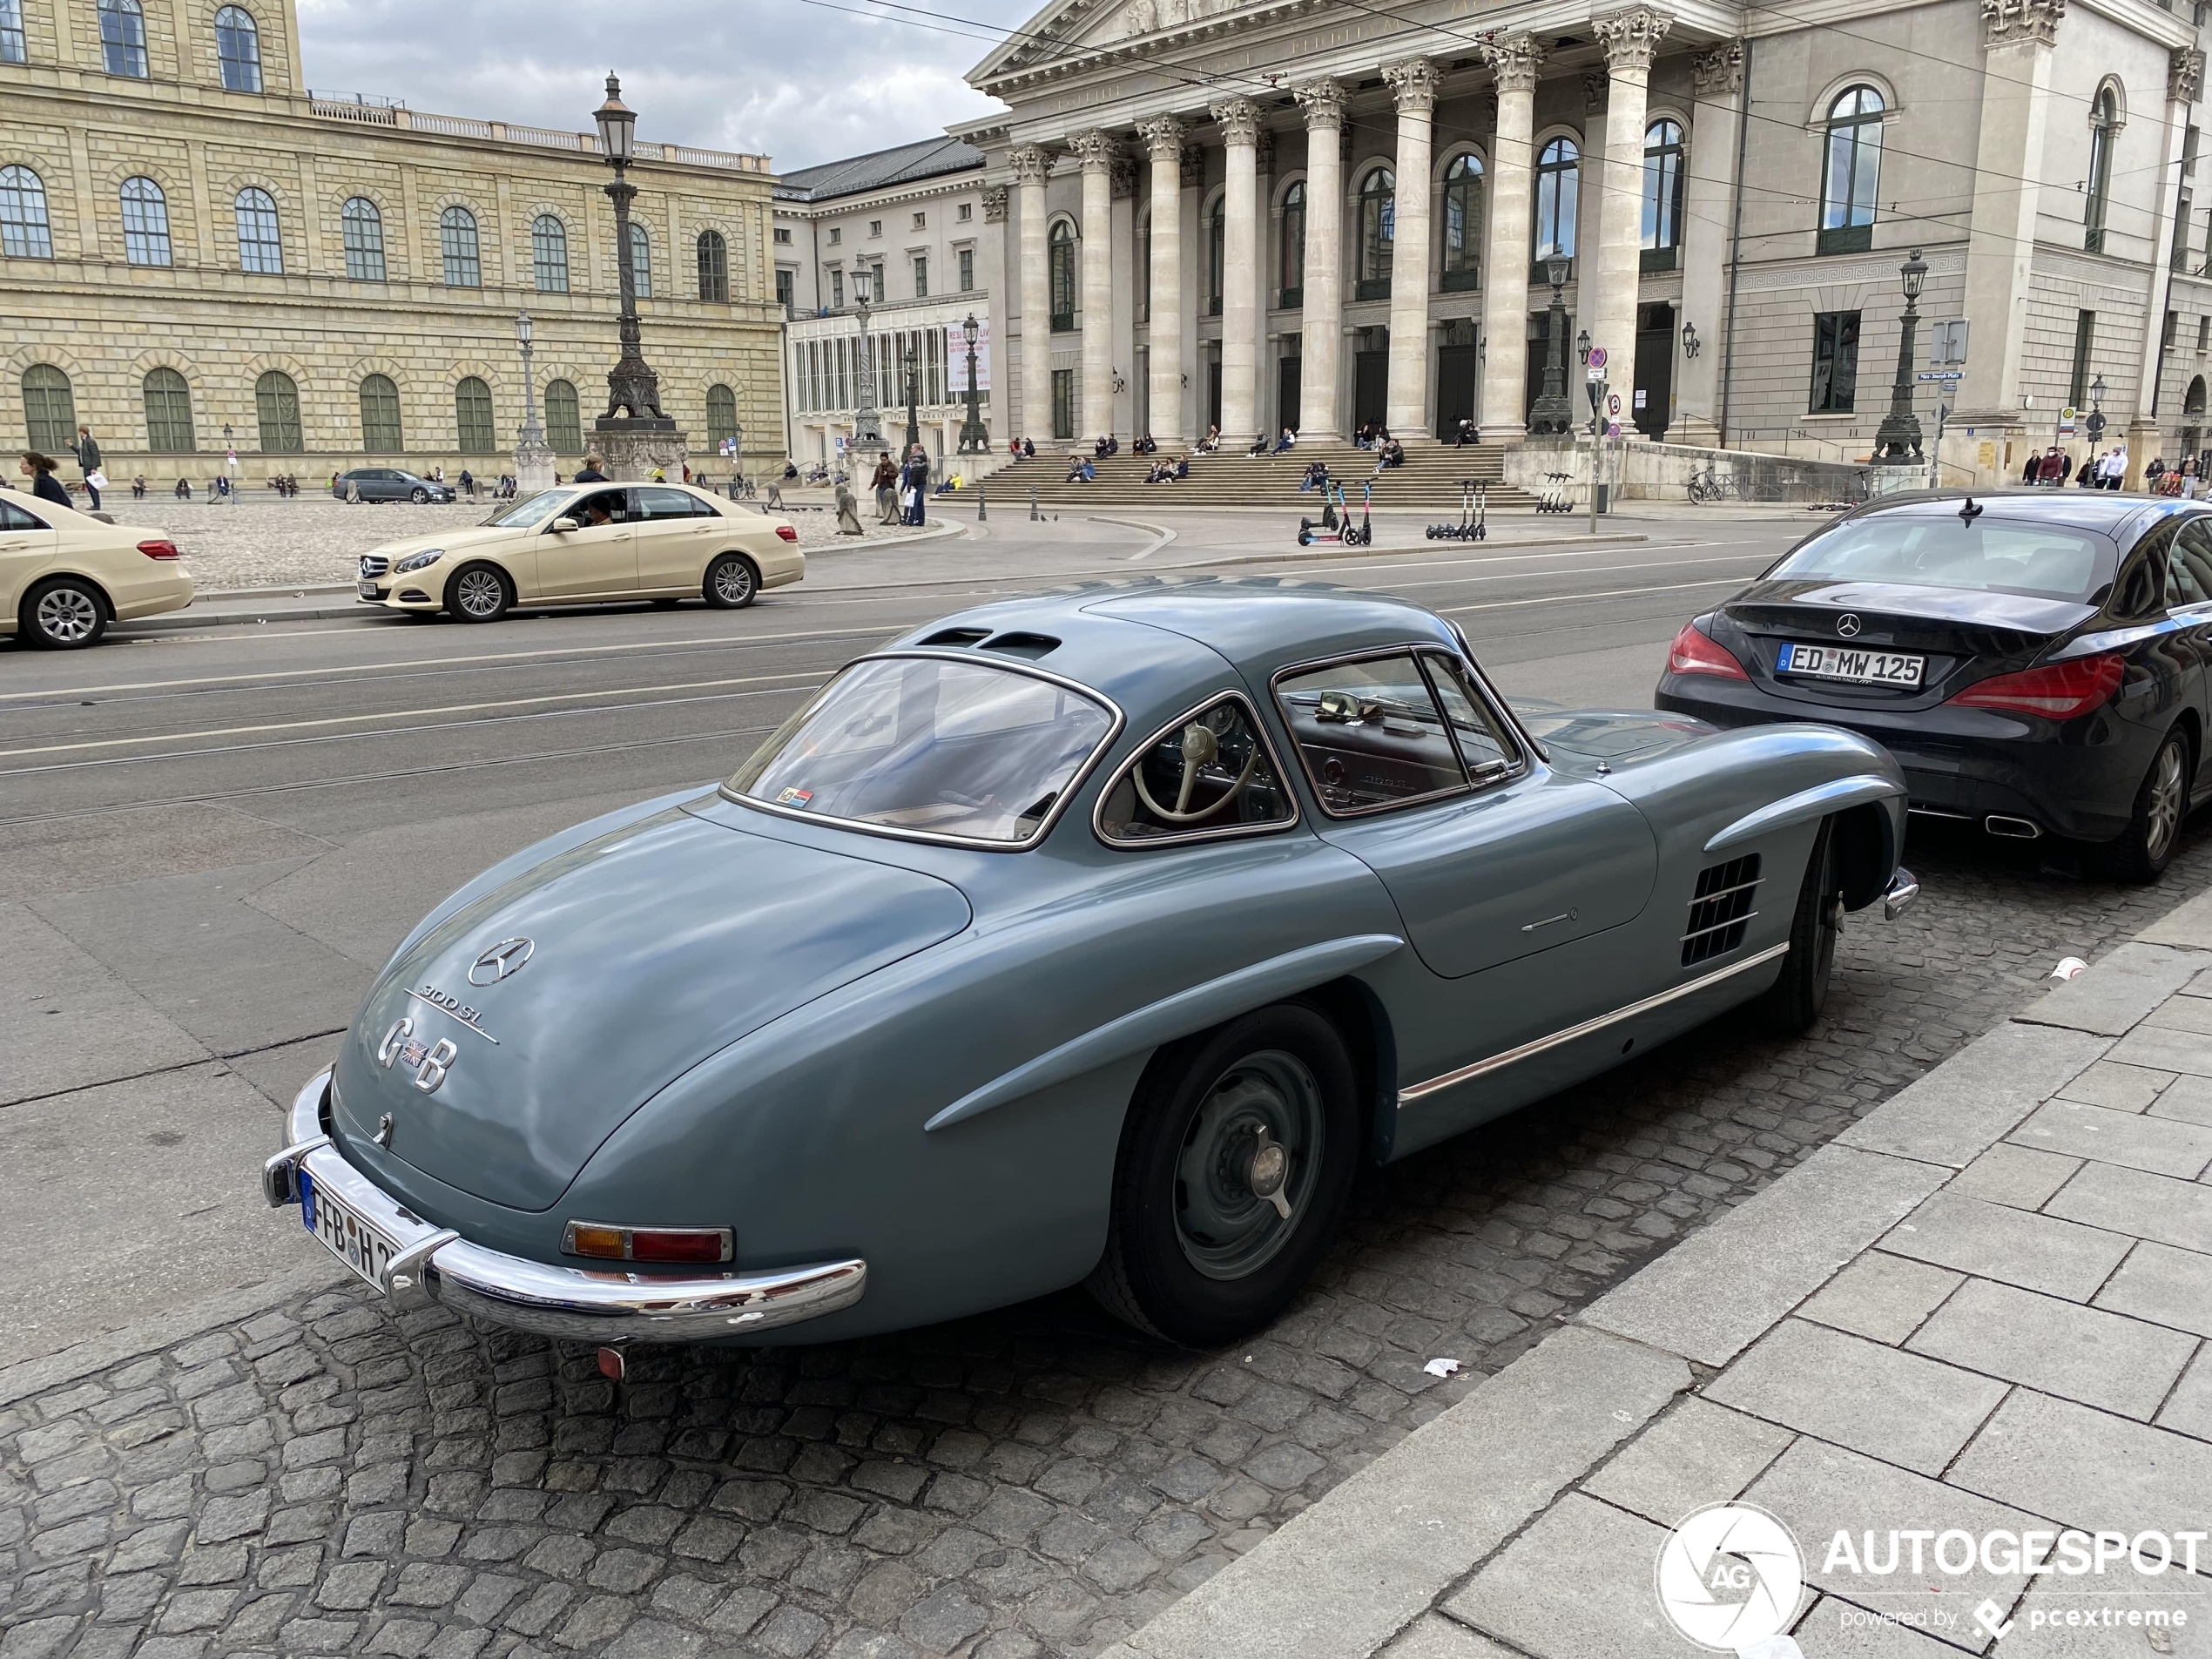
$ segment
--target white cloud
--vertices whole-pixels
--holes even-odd
[[[299,0],[304,62],[314,88],[394,97],[416,109],[575,131],[587,130],[610,69],[621,76],[624,101],[638,111],[641,138],[768,154],[783,172],[934,135],[948,123],[987,114],[997,106],[964,84],[962,74],[990,52],[994,41],[939,31],[967,25],[907,13],[860,17],[797,0],[666,0],[650,7],[501,0]],[[962,0],[956,15],[988,28],[1019,27],[1042,0]],[[838,5],[868,10],[867,0],[834,0]]]

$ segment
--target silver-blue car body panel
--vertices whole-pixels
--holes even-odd
[[[1406,602],[1289,583],[1229,582],[1097,590],[987,605],[917,631],[889,649],[939,651],[952,624],[984,641],[1003,630],[1056,639],[1045,665],[1107,698],[1127,718],[1038,846],[1017,853],[898,838],[765,811],[704,786],[598,819],[495,866],[434,910],[395,953],[341,1045],[327,1149],[366,1188],[479,1251],[562,1270],[561,1229],[573,1217],[734,1229],[738,1276],[865,1262],[866,1296],[788,1324],[711,1333],[739,1341],[814,1341],[947,1318],[1079,1282],[1102,1251],[1123,1115],[1160,1046],[1281,997],[1312,999],[1345,1025],[1370,1090],[1372,1158],[1397,1159],[1617,1063],[1768,988],[1784,966],[1791,911],[1821,822],[1838,809],[1872,813],[1881,828],[1861,907],[1885,896],[1903,837],[1903,779],[1877,745],[1830,727],[1769,726],[1725,732],[1669,715],[1572,713],[1514,722],[1526,762],[1510,780],[1395,813],[1332,819],[1290,761],[1297,820],[1249,834],[1150,846],[1108,846],[1093,822],[1099,793],[1127,759],[1181,714],[1225,692],[1246,698],[1280,756],[1298,752],[1272,687],[1287,666],[1393,646],[1459,651],[1450,624]],[[1700,871],[1752,853],[1762,860],[1757,903],[1734,949],[1685,968],[1682,940]],[[460,1060],[432,1095],[376,1059],[389,1024],[411,1009],[450,1027]],[[536,948],[513,978],[466,992],[466,1022],[440,1001],[480,952],[517,935]]]

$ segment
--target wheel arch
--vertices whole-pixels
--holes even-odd
[[[1390,1161],[1395,1136],[1397,1062],[1394,1030],[1386,1006],[1366,981],[1348,974],[1315,987],[1288,1000],[1311,1007],[1335,1027],[1349,1050],[1360,1095],[1359,1105],[1368,1162],[1379,1164]]]
[[[1883,802],[1871,801],[1846,808],[1832,815],[1835,860],[1845,909],[1852,912],[1863,909],[1882,896],[1902,853],[1893,817]]]
[[[100,578],[82,568],[63,567],[41,570],[24,582],[10,620],[19,632],[27,631],[26,618],[35,594],[56,580],[76,580],[91,588],[100,604],[106,624],[112,624],[118,618],[113,594]]]
[[[442,584],[442,601],[450,607],[455,586],[463,574],[472,568],[481,566],[495,571],[506,587],[509,607],[521,604],[519,583],[514,572],[498,558],[482,552],[472,552],[457,563]]]

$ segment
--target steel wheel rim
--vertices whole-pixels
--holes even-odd
[[[717,568],[716,586],[718,596],[725,601],[734,603],[741,601],[750,594],[752,585],[750,571],[741,560],[731,559]]]
[[[2148,850],[2154,859],[2163,855],[2174,839],[2179,826],[2183,786],[2182,745],[2171,742],[2162,748],[2156,762],[2148,806]]]
[[[496,614],[503,599],[503,589],[498,578],[489,572],[479,570],[466,573],[460,578],[457,593],[459,605],[469,615],[481,617]]]
[[[60,588],[42,596],[37,608],[37,619],[41,631],[50,638],[64,644],[78,644],[91,637],[98,622],[98,607],[90,596],[77,589]]]
[[[1320,1087],[1303,1062],[1284,1050],[1267,1050],[1245,1056],[1221,1075],[1191,1116],[1175,1170],[1175,1217],[1177,1242],[1189,1263],[1206,1278],[1222,1281],[1244,1278],[1272,1259],[1298,1229],[1318,1180],[1326,1129]],[[1291,1211],[1287,1218],[1253,1190],[1247,1178],[1263,1131],[1288,1157],[1280,1188]]]

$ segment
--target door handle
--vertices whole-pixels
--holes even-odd
[[[9,542],[0,543],[0,551],[10,551],[21,550],[30,545],[25,539]]]

